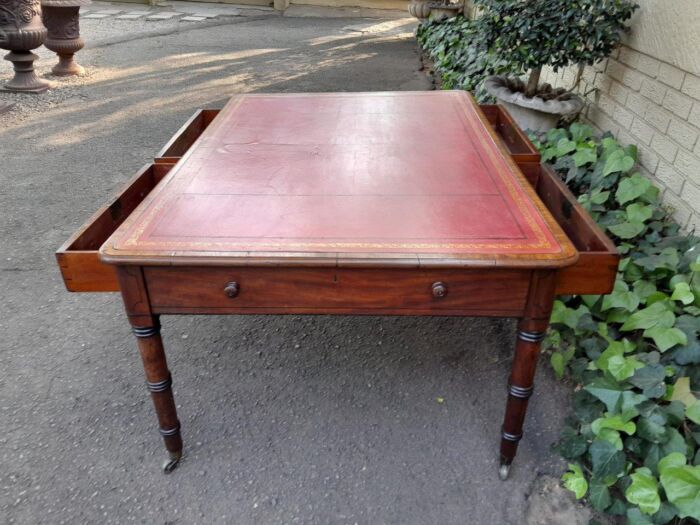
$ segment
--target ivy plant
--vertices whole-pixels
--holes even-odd
[[[434,63],[435,72],[439,75],[443,89],[462,89],[472,92],[480,102],[488,100],[488,95],[480,86],[487,76],[498,74],[513,73],[517,71],[509,60],[499,58],[489,50],[476,21],[460,16],[456,17],[423,23],[418,27],[417,36],[418,43]]]
[[[576,122],[567,129],[555,129],[533,139],[541,152],[543,161],[551,164],[604,231],[614,240],[622,257],[613,292],[605,296],[566,296],[556,299],[545,344],[555,375],[572,379],[576,385],[573,395],[573,411],[555,449],[571,464],[561,480],[579,498],[585,498],[596,510],[624,517],[630,525],[659,525],[669,523],[696,523],[700,518],[700,405],[695,394],[700,388],[700,238],[683,232],[660,201],[660,190],[635,170],[636,147],[623,147],[609,133],[597,137],[590,127]]]

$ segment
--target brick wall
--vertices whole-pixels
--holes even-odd
[[[700,77],[624,45],[609,58],[593,67],[585,68],[578,92],[588,100],[582,116],[601,131],[611,131],[622,143],[638,145],[640,171],[650,177],[662,188],[664,202],[675,209],[675,217],[686,229],[700,231],[700,111]],[[544,71],[542,80],[556,86],[571,87],[575,80],[576,68],[569,68],[555,73],[550,70]]]

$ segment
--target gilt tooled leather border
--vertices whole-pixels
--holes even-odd
[[[191,252],[210,251],[223,252],[254,251],[267,248],[282,251],[294,251],[395,250],[418,251],[423,250],[472,252],[475,256],[499,253],[498,249],[510,254],[559,254],[563,251],[560,244],[535,205],[516,181],[512,166],[498,148],[473,104],[465,94],[455,93],[451,100],[461,108],[457,113],[472,142],[478,141],[482,147],[478,152],[486,168],[494,170],[503,186],[534,237],[532,241],[512,243],[474,242],[408,242],[296,241],[292,240],[276,241],[271,240],[221,241],[149,241],[142,238],[145,231],[153,225],[159,213],[170,201],[165,196],[179,195],[178,189],[190,182],[190,177],[178,177],[179,168],[186,164],[186,157],[147,198],[140,206],[142,213],[134,212],[119,229],[124,235],[116,237],[112,247],[115,251],[146,252]],[[290,97],[294,94],[262,94],[258,95],[241,95],[231,101],[200,139],[204,140],[222,126],[247,98],[258,97]],[[360,95],[356,93],[326,93],[295,96],[321,96],[350,97]],[[385,96],[414,96],[418,93],[392,93]],[[192,146],[185,157],[191,156],[200,146]],[[482,157],[482,153],[486,154],[489,163]],[[384,93],[372,93],[373,96],[380,96]]]

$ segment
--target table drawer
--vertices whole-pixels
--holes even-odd
[[[154,188],[172,167],[167,165],[154,165],[150,164],[143,167],[119,192],[116,196],[103,206],[56,251],[56,256],[67,290],[75,292],[105,292],[120,291],[114,267],[101,262],[98,253],[99,248],[116,229]]]
[[[558,295],[581,294],[605,294],[612,291],[619,261],[619,255],[614,244],[597,225],[558,176],[550,167],[541,165],[539,153],[503,107],[495,105],[482,105],[480,107],[516,163],[527,179],[535,188],[538,195],[580,253],[580,257],[576,264],[560,271],[556,291]]]
[[[167,267],[144,267],[144,273],[153,311],[157,313],[184,313],[195,309],[199,312],[218,313],[234,312],[273,313],[279,311],[305,313],[366,313],[379,312],[401,314],[418,314],[422,313],[517,316],[524,310],[530,275],[530,271],[498,270],[451,270],[320,268],[307,268],[235,267],[229,268]]]
[[[526,135],[518,126],[505,108],[499,105],[479,105],[480,108],[510,154],[513,159],[530,183],[535,187],[539,174],[540,156],[539,152]]]
[[[576,199],[558,175],[548,166],[542,166],[536,189],[537,193],[581,255],[575,264],[560,271],[557,282],[556,293],[560,295],[606,294],[612,291],[616,276],[619,260],[619,255],[615,246]]]
[[[173,164],[179,160],[202,134],[218,114],[220,110],[216,109],[201,109],[194,113],[192,117],[184,124],[170,140],[157,154],[154,161],[157,164]]]

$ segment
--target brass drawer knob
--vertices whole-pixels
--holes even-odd
[[[239,286],[237,282],[233,281],[228,283],[224,289],[224,291],[228,297],[233,298],[234,298],[238,295],[239,291]]]
[[[432,293],[434,297],[439,298],[444,298],[447,294],[447,287],[445,283],[439,281],[432,284]]]

